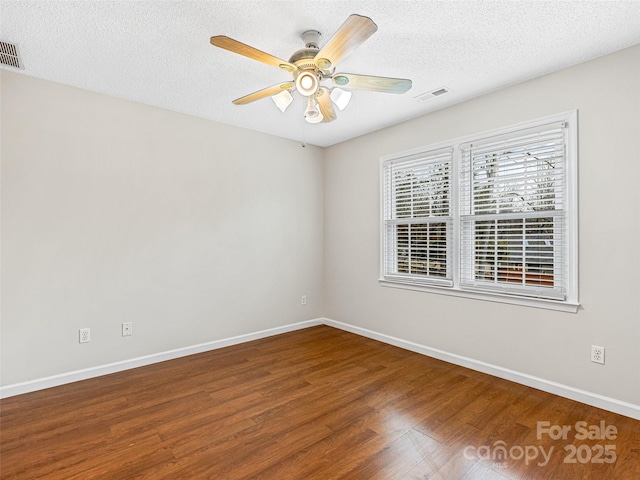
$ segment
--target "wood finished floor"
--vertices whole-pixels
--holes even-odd
[[[640,479],[640,422],[325,326],[319,326],[163,363],[6,399],[0,403],[0,478],[5,479],[226,479],[328,480],[335,479],[439,479],[448,480],[465,479]],[[574,428],[566,440],[536,439],[537,421],[573,426],[580,421],[599,426],[601,421],[618,429],[616,440],[576,440]],[[579,462],[599,455],[598,445],[614,445],[617,459],[612,463]],[[564,463],[574,447],[577,463]],[[539,448],[547,453],[554,447],[546,465]],[[491,458],[505,447],[506,458]]]

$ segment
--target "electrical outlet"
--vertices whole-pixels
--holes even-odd
[[[596,363],[603,364],[605,363],[605,348],[603,347],[592,345],[591,350],[591,361]]]
[[[307,303],[307,297],[306,295],[302,295],[301,300],[301,305],[306,305]]]
[[[123,322],[122,325],[122,336],[131,336],[132,334],[132,322]]]
[[[86,343],[90,342],[91,338],[90,337],[90,328],[81,328],[83,329],[79,329],[79,343]]]

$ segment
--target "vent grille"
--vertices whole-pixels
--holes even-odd
[[[447,87],[440,87],[429,92],[423,93],[413,98],[423,102],[428,101],[435,98],[443,95],[450,92],[450,89]]]
[[[20,59],[18,50],[17,45],[6,42],[0,40],[0,64],[20,69],[25,69]]]

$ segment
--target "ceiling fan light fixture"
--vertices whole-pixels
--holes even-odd
[[[295,82],[296,88],[301,95],[305,96],[310,97],[316,93],[319,87],[319,80],[317,76],[312,72],[308,71],[304,71],[298,75]]]
[[[279,109],[284,113],[293,100],[293,97],[288,90],[283,90],[283,91],[271,97],[274,102]]]
[[[316,116],[317,117],[310,118],[312,117],[305,117],[305,119],[308,123],[313,124],[321,123],[324,119],[323,115],[321,113]]]
[[[337,106],[340,111],[344,110],[349,103],[352,95],[352,92],[335,87],[331,92],[330,97],[333,103]]]
[[[314,97],[311,95],[308,99],[307,107],[304,112],[304,117],[307,122],[312,123],[318,123],[322,121],[323,117],[320,111],[317,107]]]

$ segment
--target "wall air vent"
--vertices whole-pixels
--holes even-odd
[[[443,95],[450,92],[450,89],[446,87],[440,87],[429,92],[423,93],[413,98],[423,102],[428,101],[435,98]]]
[[[25,69],[21,61],[18,50],[17,45],[7,42],[0,40],[0,65],[4,65],[20,69]]]

